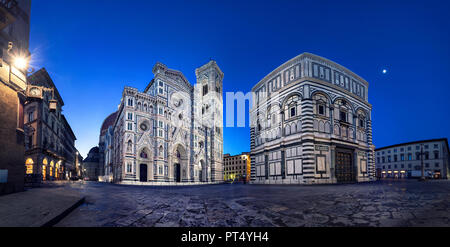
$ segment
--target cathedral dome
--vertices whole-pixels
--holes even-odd
[[[116,111],[108,116],[103,122],[102,126],[101,127],[100,135],[102,135],[106,132],[108,128],[114,124],[114,121],[116,117],[118,112]]]
[[[91,148],[87,156],[89,156],[82,161],[84,162],[97,162],[98,164],[99,160],[99,147],[96,146],[96,147]]]

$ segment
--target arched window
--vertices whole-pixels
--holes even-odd
[[[149,111],[152,115],[153,113],[153,106],[151,105],[150,104]]]
[[[163,156],[163,149],[162,144],[159,148],[159,156]]]
[[[33,172],[33,167],[34,161],[30,158],[28,158],[25,163],[26,167],[26,174],[32,174]]]
[[[283,108],[285,116],[285,120],[290,120],[300,115],[301,111],[300,101],[300,97],[297,95],[293,95],[286,100],[284,104],[284,108]]]
[[[179,151],[180,150],[176,150],[176,156],[177,158],[181,158],[181,155]]]
[[[364,128],[365,128],[365,117],[361,115],[358,116],[359,122],[359,127]]]
[[[137,107],[138,111],[139,110],[143,109],[141,107],[141,102],[138,102]]]
[[[352,112],[351,108],[349,104],[346,100],[342,99],[338,99],[335,103],[334,105],[337,110],[337,114],[339,114],[335,117],[342,122],[349,123],[349,113]]]
[[[30,158],[28,158],[25,163],[27,165],[33,165],[34,163],[34,161]]]
[[[327,112],[326,110],[328,99],[326,96],[321,93],[316,93],[313,98],[315,102],[315,108],[316,106],[315,112],[317,115],[322,116],[327,116]]]
[[[357,112],[358,120],[357,124],[359,128],[365,128],[366,126],[366,116],[363,110],[359,109]]]
[[[148,111],[147,104],[144,104],[144,109],[143,109],[146,113]]]

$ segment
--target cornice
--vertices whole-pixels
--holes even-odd
[[[282,71],[287,68],[294,64],[306,59],[311,59],[312,61],[316,61],[321,62],[328,65],[329,67],[338,69],[343,71],[358,80],[364,84],[368,87],[369,83],[364,79],[350,70],[343,66],[337,63],[323,57],[309,53],[305,52],[291,59],[279,66],[274,70],[268,74],[255,85],[252,89],[252,91],[254,91],[268,80],[275,76]]]

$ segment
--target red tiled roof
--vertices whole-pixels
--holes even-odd
[[[117,111],[113,113],[108,116],[103,122],[101,129],[100,134],[103,135],[105,131],[110,127],[108,126],[112,126],[113,125],[118,112]]]

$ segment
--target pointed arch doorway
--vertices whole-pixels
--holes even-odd
[[[174,155],[172,163],[173,164],[174,180],[176,182],[181,182],[187,179],[188,159],[186,149],[183,145],[179,144],[177,144],[174,149],[173,155],[174,153]]]

